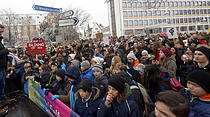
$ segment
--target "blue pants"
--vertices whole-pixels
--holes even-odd
[[[0,73],[0,101],[1,101],[7,98],[5,94],[4,87],[5,89],[5,80],[6,74],[5,70],[1,70]]]

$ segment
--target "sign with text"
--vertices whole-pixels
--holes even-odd
[[[28,56],[29,55],[38,55],[45,54],[46,53],[45,44],[46,43],[41,43],[37,42],[39,43],[27,43]]]
[[[75,18],[71,18],[63,20],[59,20],[59,26],[76,26],[79,22],[78,18],[74,17]]]
[[[167,28],[167,29],[166,33],[169,39],[178,38],[177,29],[173,27],[171,28]]]
[[[32,7],[34,10],[43,11],[50,12],[61,13],[61,9],[60,8],[56,8],[44,6],[37,5],[33,5]]]
[[[41,38],[34,38],[33,37],[32,42],[37,43],[38,42],[39,43],[43,43],[45,41]]]

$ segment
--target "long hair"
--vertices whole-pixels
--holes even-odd
[[[118,93],[117,99],[116,99],[118,104],[119,104],[123,103],[121,102],[127,99],[127,97],[125,93],[125,92],[121,93]]]
[[[167,64],[167,56],[166,58],[165,54],[163,58],[159,58],[159,61],[160,65],[166,68]]]
[[[112,59],[112,61],[113,61],[115,62],[111,62],[111,66],[110,69],[114,74],[116,72],[117,68],[116,64],[117,66],[117,63],[122,63],[121,60],[122,59],[118,56],[114,56]]]

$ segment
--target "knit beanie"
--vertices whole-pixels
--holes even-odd
[[[55,61],[54,61],[50,64],[53,65],[58,66],[58,63]]]
[[[92,88],[92,81],[89,79],[86,78],[82,80],[79,84],[79,89],[81,89],[86,92],[86,91],[91,92]]]
[[[85,70],[89,68],[90,68],[90,63],[86,60],[87,61],[83,61],[81,64],[81,68],[82,66]]]
[[[71,63],[75,66],[79,68],[80,62],[77,60],[72,60]]]
[[[161,51],[166,55],[164,56],[169,57],[173,54],[172,53],[169,49],[165,48],[162,48]]]
[[[104,61],[104,59],[99,57],[94,57],[92,60],[96,62],[98,64],[102,64]]]
[[[102,73],[103,73],[103,66],[102,68],[101,64],[96,64],[92,67],[92,71],[96,71],[94,70],[99,71]]]
[[[198,48],[194,51],[201,51],[208,59],[210,62],[210,49],[206,47],[203,46]]]
[[[63,79],[65,79],[65,71],[62,69],[60,69],[56,71],[56,75],[62,78]]]
[[[109,85],[115,88],[119,93],[123,93],[125,90],[125,80],[124,79],[119,76],[121,75],[115,74],[111,76],[108,81],[108,85]]]
[[[127,56],[127,58],[131,58],[135,60],[137,59],[134,53],[129,53]]]
[[[189,74],[187,80],[190,81],[194,82],[201,86],[207,93],[210,93],[210,74],[207,72],[200,70],[196,70],[198,71],[195,71]]]
[[[141,54],[143,55],[147,54],[145,55],[148,55],[148,51],[147,50],[143,50]]]

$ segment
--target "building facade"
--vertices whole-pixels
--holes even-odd
[[[107,0],[106,3],[107,3],[110,29],[113,36],[132,35],[140,35],[144,33],[151,34],[157,34],[161,32],[165,32],[167,28],[173,27],[177,28],[177,32],[193,32],[197,31],[202,32],[209,32],[210,22],[210,0]]]

